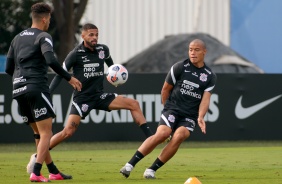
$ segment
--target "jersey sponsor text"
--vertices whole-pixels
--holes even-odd
[[[26,82],[26,80],[27,79],[23,78],[23,76],[22,76],[18,78],[14,78],[13,84],[16,84],[22,82]]]
[[[47,109],[45,108],[46,107],[42,108],[38,110],[39,109],[34,109],[35,117],[36,118],[37,118],[47,113]]]
[[[27,86],[26,86],[13,90],[13,94],[16,94],[26,90],[27,88]]]

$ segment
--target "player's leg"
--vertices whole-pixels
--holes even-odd
[[[72,176],[70,175],[65,174],[59,171],[57,167],[54,163],[51,156],[50,152],[49,150],[46,156],[45,162],[49,172],[49,179],[52,180],[61,180],[72,179]],[[51,140],[50,141],[51,143]]]
[[[190,134],[189,130],[185,127],[181,126],[183,127],[179,127],[175,132],[171,140],[167,145],[162,151],[160,155],[158,156],[160,160],[161,160],[165,163],[173,157],[177,151],[182,142],[186,140],[190,135]]]
[[[143,114],[139,105],[139,103],[137,100],[120,95],[118,95],[109,105],[109,110],[114,110],[125,109],[130,110],[132,116],[136,124],[140,126],[140,127],[146,136],[147,137],[149,137],[154,134],[152,132],[148,126],[145,118]]]
[[[169,160],[174,156],[182,142],[187,139],[190,135],[190,133],[188,129],[186,127],[182,126],[175,131],[175,132],[171,140],[163,149],[160,154],[151,166],[145,170],[144,175],[143,173],[144,178],[150,179],[154,179],[155,177],[155,172],[161,167]]]
[[[49,179],[52,180],[57,180],[72,179],[72,177],[71,175],[67,175],[59,171],[55,164],[54,163],[51,156],[50,152],[48,152],[45,161],[46,165],[50,174],[49,175]],[[27,171],[30,175],[33,172],[34,164],[35,166],[37,154],[35,153],[31,155],[30,160],[27,166]],[[40,136],[36,123],[29,123],[29,124],[32,129],[34,133],[35,142],[36,146],[37,147],[40,140]]]
[[[49,153],[49,148],[50,140],[52,136],[52,118],[47,118],[49,119],[42,120],[36,123],[40,137],[40,141],[38,142],[37,149],[37,157],[36,162],[41,164],[45,161],[48,151]]]
[[[155,148],[155,147],[164,142],[170,135],[172,131],[170,127],[163,125],[159,125],[161,126],[158,126],[156,133],[152,136],[145,140],[142,144],[138,149],[139,153],[140,152],[145,156],[152,152]]]
[[[67,123],[63,130],[59,132],[52,136],[50,143],[50,149],[54,148],[56,146],[63,141],[67,139],[73,135],[77,129],[80,123],[81,117],[78,115],[74,114],[70,114],[68,118]]]
[[[114,110],[125,109],[130,110],[130,111],[135,122],[139,125],[140,125],[147,122],[140,108],[139,103],[138,101],[121,95],[119,95],[110,103],[109,108],[110,110]]]
[[[52,160],[49,150],[50,139],[52,135],[52,118],[50,118],[37,122],[39,123],[36,123],[39,135],[40,135],[40,140],[38,143],[37,147],[36,162],[34,165],[33,173],[31,175],[30,180],[32,181],[39,182],[48,180],[41,175],[40,171],[42,167],[43,161],[42,163],[42,158],[46,157],[45,158],[44,160],[47,166],[49,173],[49,179],[52,180],[57,180],[72,179],[72,176],[66,175],[60,172],[55,165]],[[39,173],[38,175],[38,171],[39,169]]]
[[[34,165],[36,161],[36,158],[37,154],[35,153],[31,155],[30,160],[26,167],[28,175],[29,173],[30,175],[33,171]],[[32,129],[34,134],[34,136],[36,147],[37,149],[38,142],[39,144],[40,136],[40,135],[37,128],[36,123],[32,122],[34,123],[28,123]]]
[[[120,169],[120,173],[126,177],[126,178],[129,177],[130,173],[133,169],[136,164],[147,155],[153,151],[156,147],[169,137],[172,131],[173,130],[169,127],[165,125],[162,125],[158,126],[156,133],[150,137],[145,140],[132,157],[125,165],[125,166]]]
[[[58,174],[59,172],[57,168],[54,164],[52,160],[50,152],[49,151],[46,157],[45,162],[47,166],[50,173],[54,174]],[[29,123],[29,124],[32,129],[34,133],[34,135],[36,147],[38,146],[40,140],[40,136],[36,123]],[[36,153],[31,155],[30,161],[27,166],[27,171],[30,175],[32,173],[34,166],[34,165],[36,161],[37,154]]]
[[[52,133],[52,119],[51,117],[37,122],[36,123],[37,128],[40,136],[40,139],[37,146],[37,151],[36,162],[34,165],[33,171],[30,177],[30,181],[41,182],[47,182],[48,180],[41,175],[41,171],[43,163],[45,160],[49,151],[50,137],[51,139]]]
[[[37,145],[36,146],[38,152],[39,151],[41,155],[41,156],[39,160],[36,159],[38,158],[34,156],[37,154],[33,154],[27,167],[28,174],[29,172],[30,174],[30,181],[48,182],[49,180],[41,175],[40,170],[41,172],[42,164],[43,162],[46,156],[46,154],[44,157],[44,151],[42,156],[42,149],[40,150],[41,149],[38,150],[38,145],[40,145],[39,134],[40,133],[38,129],[37,128],[34,117],[34,111],[36,105],[34,104],[37,102],[37,98],[39,97],[38,93],[30,92],[16,97],[16,101],[18,102],[18,109],[23,119],[23,121],[29,125],[33,125],[31,127],[36,134],[36,139],[35,141]],[[44,125],[48,128],[49,125],[43,122]],[[44,118],[48,120],[48,117]],[[43,149],[44,150],[44,144],[43,147],[41,146]],[[42,105],[40,102],[38,103]],[[52,127],[52,123],[51,121],[51,125]],[[45,134],[44,139],[46,136]]]
[[[31,181],[39,181],[43,180],[41,173],[37,174],[36,168],[42,168],[42,164],[38,163],[38,158],[41,162],[40,153],[41,147],[45,147],[47,143],[47,150],[44,151],[45,156],[44,160],[50,173],[49,178],[52,180],[71,179],[72,177],[59,172],[59,171],[53,162],[49,151],[49,147],[51,136],[53,135],[52,130],[52,120],[55,116],[50,95],[47,93],[43,93],[33,92],[28,94],[26,98],[28,101],[29,106],[30,104],[31,109],[36,109],[31,111],[32,115],[28,114],[28,121],[37,122],[35,123],[29,123],[34,133],[35,140],[37,147],[36,162],[33,167],[33,172],[30,178]]]

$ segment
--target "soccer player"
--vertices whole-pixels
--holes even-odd
[[[80,120],[88,115],[92,109],[96,109],[108,111],[122,109],[130,110],[133,118],[137,125],[139,125],[146,137],[150,137],[152,133],[146,122],[146,120],[140,108],[138,101],[113,93],[105,93],[103,90],[104,70],[104,63],[106,63],[108,67],[114,64],[110,54],[109,48],[103,44],[98,44],[98,38],[99,34],[98,29],[95,25],[88,23],[83,26],[81,35],[83,40],[83,42],[74,48],[68,55],[63,64],[64,69],[68,71],[72,68],[74,76],[82,82],[83,86],[82,91],[74,91],[72,105],[66,125],[63,130],[54,135],[51,139],[50,148],[53,148],[64,140],[72,136],[77,129],[80,123]],[[56,75],[50,85],[50,90],[52,93],[63,77]]]
[[[30,125],[33,130],[35,140],[37,147],[37,155],[35,163],[31,170],[30,181],[35,182],[50,182],[48,180],[71,179],[71,176],[62,174],[53,163],[49,150],[50,141],[52,134],[52,120],[55,116],[49,91],[47,71],[48,73],[48,65],[58,74],[68,81],[77,91],[81,91],[81,84],[77,79],[73,77],[61,67],[54,55],[52,43],[52,37],[46,32],[49,26],[51,9],[50,6],[44,3],[36,3],[31,8],[32,26],[18,34],[12,41],[8,52],[5,72],[13,77],[13,97],[18,102],[20,113],[24,122]],[[41,175],[41,169],[44,161],[46,162],[50,174],[48,179]]]
[[[161,115],[159,125],[155,134],[144,141],[133,156],[125,166],[120,169],[120,173],[127,178],[137,163],[147,155],[153,151],[156,146],[163,142],[173,133],[172,139],[170,141],[163,149],[157,158],[151,166],[145,170],[143,177],[149,179],[155,179],[155,172],[174,156],[182,142],[188,138],[192,133],[197,125],[198,124],[201,129],[202,133],[206,134],[206,125],[204,119],[204,117],[208,109],[212,92],[215,86],[216,76],[204,63],[204,58],[207,52],[205,44],[202,40],[196,39],[189,43],[189,52],[188,50],[189,59],[178,62],[172,66],[166,77],[161,93],[162,104],[164,104],[164,108]]]

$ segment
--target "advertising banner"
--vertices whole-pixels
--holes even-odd
[[[207,125],[207,134],[202,134],[198,126],[189,140],[213,141],[218,140],[282,140],[282,124],[280,112],[282,108],[282,85],[275,85],[276,81],[282,81],[282,75],[276,74],[217,74],[218,79],[216,87],[212,95],[208,112],[205,118]],[[109,112],[96,110],[92,110],[90,114],[82,121],[77,131],[68,141],[143,141],[145,138],[140,128],[134,123],[129,110],[117,110]],[[104,92],[120,94],[138,100],[149,125],[154,132],[156,130],[163,106],[161,103],[161,90],[166,74],[130,74],[128,81],[124,85],[117,87],[111,86],[105,79],[104,86]],[[24,124],[18,110],[17,102],[12,99],[12,86],[11,77],[1,73],[0,78],[1,83],[0,88],[0,143],[30,142],[34,141],[32,131],[30,127]],[[66,81],[62,81],[59,86],[52,95],[54,108],[57,115],[53,122],[53,133],[63,130],[72,101],[72,88]],[[52,79],[54,75],[50,74],[49,78]]]

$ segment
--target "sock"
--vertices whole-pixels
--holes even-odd
[[[132,165],[134,167],[140,160],[144,158],[144,155],[140,152],[137,150],[136,152],[128,163]]]
[[[145,135],[146,137],[147,138],[153,135],[152,131],[151,130],[147,124],[148,123],[145,123],[140,126],[140,127]]]
[[[39,163],[35,163],[33,170],[33,173],[38,176],[40,176],[40,172],[42,167],[42,164]]]
[[[160,160],[159,159],[158,157],[153,164],[152,163],[151,167],[148,168],[151,169],[155,171],[156,171],[165,164]]]
[[[55,166],[53,162],[52,162],[48,164],[47,165],[47,166],[49,173],[56,174],[60,173],[59,172],[59,171],[56,166]]]

